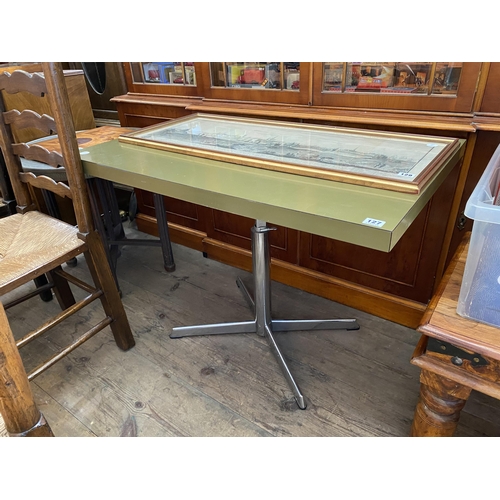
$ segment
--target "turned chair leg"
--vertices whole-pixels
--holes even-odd
[[[11,437],[53,437],[54,435],[43,415],[38,409],[34,401],[30,385],[18,350],[4,310],[0,303],[0,412],[4,420],[6,430]]]

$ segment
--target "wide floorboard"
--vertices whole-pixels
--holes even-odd
[[[272,286],[272,311],[275,319],[357,318],[361,328],[357,331],[315,331],[277,334],[277,340],[308,403],[307,410],[299,410],[292,393],[265,339],[253,334],[226,335],[170,339],[169,334],[174,326],[249,320],[253,317],[234,280],[240,276],[250,289],[253,280],[250,274],[203,257],[201,253],[174,244],[176,271],[168,274],[162,267],[160,250],[156,247],[125,246],[119,261],[119,278],[124,304],[138,344],[128,352],[122,352],[115,346],[109,327],[32,381],[36,401],[57,436],[147,436],[152,437],[201,436],[408,436],[419,391],[419,369],[409,363],[420,334],[415,331],[359,311],[275,282]],[[500,436],[500,402],[474,392],[462,413],[456,436]],[[20,350],[27,369],[64,344],[64,337],[77,335],[91,319],[101,313],[97,304],[63,326],[56,328],[48,337],[36,341]],[[57,301],[46,303],[36,298],[7,312],[17,338],[33,327],[40,318],[58,309]],[[80,276],[87,276],[85,261],[79,259],[77,268],[70,270]],[[129,237],[145,237],[133,228],[127,228]]]

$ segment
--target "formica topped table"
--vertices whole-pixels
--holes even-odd
[[[266,337],[301,409],[306,409],[306,402],[284,359],[273,336],[273,331],[282,331],[320,329],[339,329],[354,330],[360,328],[355,319],[307,320],[276,320],[271,318],[269,263],[268,223],[275,224],[386,252],[393,248],[447,176],[463,157],[465,141],[459,139],[454,148],[418,194],[406,193],[271,170],[162,150],[112,140],[105,143],[82,149],[81,154],[84,170],[86,174],[239,215],[257,220],[252,230],[252,251],[255,298],[238,279],[237,283],[255,314],[255,320],[209,325],[174,327],[171,338],[188,336],[239,333],[255,333]]]
[[[109,142],[80,150],[84,168],[87,174],[216,209],[355,244],[387,252],[393,248],[443,181],[463,155],[465,141],[459,140],[459,146],[419,194],[404,193],[262,169],[126,144],[114,140]],[[366,220],[383,221],[383,226],[368,224]]]

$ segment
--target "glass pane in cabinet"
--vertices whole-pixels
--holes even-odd
[[[163,83],[176,84],[183,84],[184,82],[182,67],[181,63],[175,62],[173,63],[165,63],[162,67]]]
[[[391,88],[394,83],[394,76],[395,62],[348,62],[346,72],[346,83],[345,92],[380,92],[384,89]]]
[[[342,84],[344,68],[344,64],[340,62],[329,62],[323,64],[323,91],[328,92],[342,92]]]
[[[394,93],[399,93],[428,94],[429,82],[433,63],[429,62],[398,62],[395,67],[393,88],[388,88],[387,91]]]
[[[462,63],[455,63],[449,62],[447,63],[436,63],[436,66],[432,88],[432,94],[447,94],[456,95],[461,74],[462,68]]]
[[[143,62],[141,63],[131,63],[132,74],[134,83],[176,84],[177,85],[187,85],[196,86],[196,78],[194,64],[191,62]]]
[[[279,74],[279,63],[253,62],[228,62],[225,64],[226,70],[226,85],[229,87],[256,88],[279,88],[279,76],[276,75],[276,70]]]
[[[296,62],[283,62],[284,72],[284,89],[289,90],[293,90],[298,91],[300,88],[300,63]]]
[[[149,62],[145,63],[142,63],[144,79],[144,82],[149,83],[160,83],[162,74],[160,70],[160,67],[158,63]]]
[[[185,62],[184,65],[184,83],[187,85],[191,85],[196,86],[196,76],[194,64],[193,62]]]
[[[276,89],[282,89],[281,74],[281,64],[277,62],[267,63],[265,69],[265,88]]]
[[[300,70],[299,63],[261,62],[214,62],[210,63],[211,83],[212,87],[223,87],[246,88],[299,90],[300,82]]]

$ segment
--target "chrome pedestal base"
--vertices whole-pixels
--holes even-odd
[[[273,229],[266,226],[264,221],[257,220],[252,230],[252,255],[255,296],[253,297],[240,279],[237,279],[237,285],[244,295],[255,315],[255,319],[247,321],[191,326],[173,328],[170,338],[179,338],[191,336],[226,334],[255,333],[266,338],[293,392],[298,406],[302,409],[306,409],[306,401],[290,371],[273,335],[273,332],[337,329],[354,330],[360,329],[356,319],[301,320],[274,320],[271,316],[270,267],[270,258],[268,232]]]

